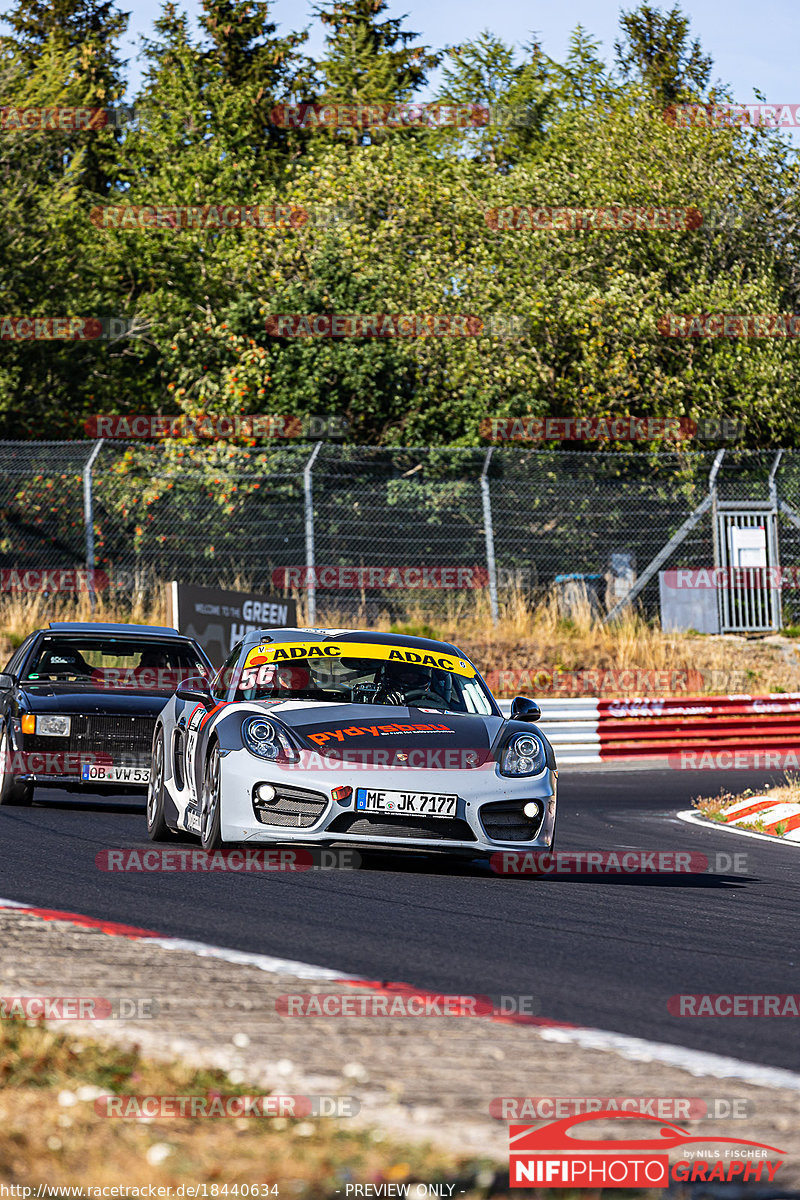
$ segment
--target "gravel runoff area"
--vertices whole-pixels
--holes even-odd
[[[352,993],[353,988],[330,981],[311,980],[109,934],[13,909],[0,910],[0,995],[11,996],[85,996],[157,1001],[156,1017],[52,1023],[54,1028],[92,1038],[139,1045],[144,1054],[226,1069],[237,1080],[291,1095],[338,1094],[357,1097],[361,1106],[358,1123],[386,1128],[398,1137],[435,1141],[444,1147],[507,1161],[507,1126],[489,1114],[490,1101],[499,1096],[736,1098],[747,1101],[747,1120],[677,1121],[693,1132],[766,1142],[787,1151],[780,1183],[800,1184],[800,1090],[768,1087],[648,1061],[644,1044],[638,1062],[613,1050],[579,1046],[559,1039],[559,1030],[465,1017],[289,1017],[276,1012],[277,998],[288,993]]]

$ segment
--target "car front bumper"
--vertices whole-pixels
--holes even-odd
[[[258,844],[294,842],[323,845],[347,843],[398,849],[466,851],[482,855],[501,850],[549,850],[553,842],[556,812],[557,772],[548,768],[535,777],[512,778],[499,775],[495,762],[474,769],[386,769],[348,764],[346,769],[300,770],[260,761],[246,751],[227,751],[221,757],[221,835],[225,842]],[[356,788],[458,795],[455,818],[414,817],[398,814],[369,814],[355,811]],[[280,793],[307,792],[317,798],[297,824],[285,815],[279,824],[268,824],[257,815],[253,800],[255,786],[261,783],[271,783]],[[533,822],[534,837],[497,837],[499,823],[514,821],[514,813],[529,801],[539,801],[542,817]],[[334,788],[351,787],[354,794],[343,804],[331,798]],[[495,805],[501,805],[508,812],[501,822]]]

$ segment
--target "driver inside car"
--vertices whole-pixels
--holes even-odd
[[[437,700],[446,704],[449,700],[449,677],[446,671],[428,667],[422,667],[412,663],[392,663],[383,668],[380,674],[379,689],[375,697],[375,703],[405,705],[410,703],[416,705],[428,703],[436,704]]]

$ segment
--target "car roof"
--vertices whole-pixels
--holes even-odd
[[[67,633],[95,633],[100,634],[127,633],[142,635],[184,637],[176,628],[168,627],[119,623],[63,622],[49,622],[48,630]]]
[[[242,642],[247,647],[269,642],[287,642],[301,640],[305,642],[323,642],[327,641],[346,642],[368,642],[381,645],[394,645],[423,650],[440,650],[444,647],[448,652],[460,657],[464,657],[462,651],[450,643],[422,637],[360,629],[332,629],[289,627],[256,630],[246,634]]]

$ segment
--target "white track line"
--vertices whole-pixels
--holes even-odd
[[[764,1066],[721,1055],[589,1028],[540,1028],[539,1033],[544,1040],[573,1043],[585,1049],[596,1049],[613,1052],[630,1061],[645,1063],[659,1063],[681,1069],[697,1077],[708,1076],[723,1079],[734,1079],[758,1086],[785,1089],[800,1093],[800,1074],[784,1069]]]
[[[643,1063],[659,1063],[681,1069],[696,1077],[711,1077],[723,1079],[736,1079],[756,1086],[800,1092],[800,1074],[786,1070],[743,1061],[730,1057],[587,1027],[529,1025],[543,1040],[614,1053],[629,1061]],[[153,944],[169,950],[181,950],[203,957],[211,957],[242,965],[250,965],[271,973],[287,973],[299,978],[322,979],[331,981],[370,982],[365,978],[310,964],[224,948],[196,941],[165,937],[126,937],[147,944]],[[36,912],[36,906],[0,898],[0,908]]]
[[[307,963],[248,952],[244,952],[189,940],[165,937],[140,939],[167,950],[178,950],[192,953],[199,957],[210,957],[236,964],[252,966],[269,973],[290,975],[299,978],[333,981],[362,981],[362,977],[346,974],[342,972]]]

